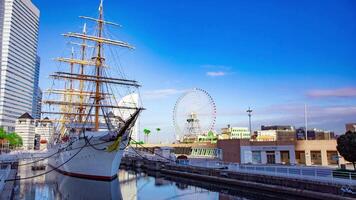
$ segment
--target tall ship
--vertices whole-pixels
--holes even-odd
[[[69,43],[72,49],[67,56],[57,58],[59,65],[59,70],[51,75],[53,79],[52,87],[46,91],[42,113],[56,124],[56,131],[48,145],[49,158],[48,163],[51,167],[66,175],[99,180],[111,180],[116,177],[124,150],[129,144],[132,132],[139,115],[143,109],[137,99],[139,86],[138,81],[127,79],[120,63],[120,53],[134,49],[130,44],[113,38],[109,32],[109,27],[121,27],[118,24],[104,20],[103,2],[101,1],[99,7],[99,13],[97,18],[82,16],[79,17],[95,26],[91,29],[84,22],[83,29],[79,33],[71,32],[62,35],[70,39]],[[114,50],[119,49],[119,53]]]

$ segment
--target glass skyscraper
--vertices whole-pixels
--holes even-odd
[[[38,32],[39,26],[39,17],[40,13],[38,9],[34,6],[30,0],[0,0],[0,61],[1,59],[0,72],[0,127],[4,127],[7,131],[13,131],[16,119],[26,112],[33,114],[35,101],[37,101],[38,80],[39,72],[39,59],[37,55]]]

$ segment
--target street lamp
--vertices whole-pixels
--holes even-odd
[[[305,140],[308,140],[308,123],[307,108],[307,104],[305,104],[304,107],[304,115],[305,129]]]
[[[251,116],[253,116],[251,114],[253,110],[250,109],[250,106],[246,112],[248,113],[249,118],[249,122],[250,136],[252,136],[251,120]]]

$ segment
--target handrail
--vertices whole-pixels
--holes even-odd
[[[240,172],[261,174],[287,177],[305,179],[317,181],[337,183],[339,184],[356,186],[356,172],[337,171],[333,169],[325,168],[320,168],[304,166],[287,166],[259,165],[241,164],[228,162],[214,161],[207,161],[207,163],[201,162],[192,163],[192,165],[202,167],[215,168],[219,168],[226,167],[226,170],[234,172]]]

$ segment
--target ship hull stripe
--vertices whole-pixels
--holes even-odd
[[[49,166],[53,168],[58,172],[60,173],[68,176],[80,178],[93,180],[106,181],[111,181],[116,178],[117,178],[117,174],[116,174],[113,176],[102,176],[92,175],[84,174],[69,172],[62,170],[53,166],[49,164]]]

